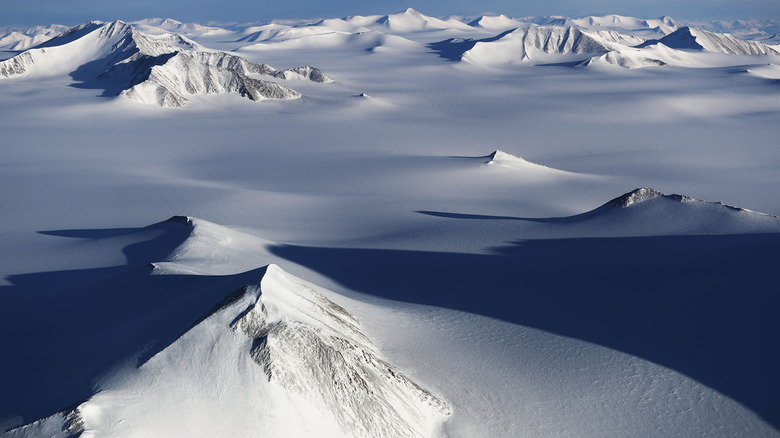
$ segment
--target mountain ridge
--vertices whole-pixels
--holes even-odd
[[[261,280],[232,292],[174,342],[151,357],[128,375],[112,377],[100,384],[101,390],[88,400],[51,416],[7,432],[4,437],[22,437],[49,434],[53,436],[78,436],[86,432],[112,435],[126,433],[160,432],[160,414],[173,409],[173,427],[188,429],[182,420],[204,414],[203,410],[187,411],[176,408],[184,403],[206,406],[216,403],[236,404],[232,397],[256,401],[241,407],[250,416],[243,418],[244,412],[229,417],[242,423],[228,428],[244,434],[263,431],[275,431],[275,436],[297,436],[303,432],[355,437],[430,436],[452,412],[448,404],[382,359],[377,349],[361,331],[359,321],[346,310],[328,299],[314,286],[288,274],[272,263],[257,273]],[[200,390],[207,383],[198,379],[205,373],[239,379],[244,385],[228,385],[216,397]],[[177,373],[188,385],[178,387],[176,396],[162,392],[154,380],[168,373]],[[308,418],[307,422],[295,426],[285,421],[290,414]],[[151,410],[142,407],[153,399],[162,404]],[[277,419],[276,412],[288,411],[286,416]]]
[[[332,78],[317,68],[308,66],[282,71],[223,52],[210,50],[187,38],[174,34],[150,36],[121,21],[106,23],[91,21],[74,27],[42,44],[0,63],[0,78],[24,77],[39,75],[49,76],[68,73],[75,79],[85,82],[109,81],[111,90],[105,93],[123,96],[137,102],[169,107],[184,107],[192,94],[236,93],[251,100],[282,99],[297,99],[301,94],[275,82],[253,78],[248,75],[258,74],[284,80],[299,78],[321,83],[333,82]]]

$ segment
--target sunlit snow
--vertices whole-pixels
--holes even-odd
[[[239,25],[193,24],[166,18],[0,29],[0,169],[0,345],[0,430],[7,436],[383,436],[472,437],[779,436],[778,383],[776,264],[780,243],[779,54],[775,21],[692,22],[669,17],[432,17],[412,9],[392,14]]]

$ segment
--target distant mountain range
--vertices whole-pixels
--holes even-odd
[[[348,17],[315,21],[222,27],[179,22],[171,19],[148,19],[135,22],[90,22],[68,29],[61,26],[37,27],[19,31],[7,29],[0,37],[0,49],[19,53],[0,63],[0,78],[25,78],[68,74],[84,87],[104,89],[103,96],[123,96],[137,102],[172,107],[184,107],[192,95],[234,93],[255,101],[270,99],[296,99],[302,95],[275,80],[306,79],[321,83],[333,82],[332,78],[320,70],[310,66],[279,70],[243,57],[271,49],[346,49],[372,53],[379,47],[394,47],[400,50],[427,50],[451,61],[490,67],[551,64],[584,67],[604,65],[631,68],[667,66],[694,67],[774,63],[780,56],[780,37],[772,33],[780,30],[780,22],[769,20],[695,23],[698,27],[687,26],[669,17],[642,19],[613,15],[572,19],[567,17],[513,18],[502,15],[464,19],[431,17],[409,9],[397,14]],[[244,54],[210,49],[204,45],[219,41],[223,46],[227,41]],[[710,54],[765,56],[752,62],[736,58],[732,61]],[[728,30],[731,34],[713,31]]]
[[[121,21],[106,23],[92,21],[72,28],[55,37],[0,63],[0,78],[51,76],[69,74],[77,80],[106,90],[106,95],[117,94],[138,102],[164,106],[181,107],[186,105],[189,95],[235,92],[252,100],[279,99],[292,99],[300,97],[300,93],[275,82],[253,78],[249,75],[260,75],[281,79],[305,78],[318,82],[332,82],[331,78],[318,69],[308,66],[281,71],[264,64],[259,64],[225,52],[210,50],[187,38],[177,34],[154,36],[142,33],[134,27]]]

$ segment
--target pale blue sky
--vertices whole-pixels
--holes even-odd
[[[93,19],[102,20],[122,19],[128,21],[142,18],[169,17],[184,21],[202,22],[211,20],[249,22],[294,18],[341,17],[349,15],[362,15],[396,13],[411,7],[425,14],[435,16],[458,15],[476,15],[486,12],[501,13],[512,16],[524,16],[565,15],[570,16],[616,14],[647,18],[652,18],[667,15],[680,19],[780,18],[780,0],[597,0],[593,1],[571,0],[526,1],[498,0],[469,1],[463,0],[384,0],[371,2],[352,0],[315,1],[311,0],[254,0],[227,0],[220,2],[209,0],[169,1],[149,0],[0,0],[0,25],[64,24],[71,25]]]

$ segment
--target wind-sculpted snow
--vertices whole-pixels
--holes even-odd
[[[569,172],[551,168],[540,164],[529,161],[519,156],[501,150],[497,150],[485,157],[488,161],[484,162],[486,166],[496,166],[511,169],[519,170],[525,172],[529,172],[545,174],[556,174],[561,176],[569,174]]]
[[[292,99],[300,97],[300,93],[276,83],[248,77],[252,73],[280,79],[305,79],[321,83],[333,82],[332,78],[317,68],[306,66],[282,71],[225,52],[211,51],[191,40],[177,34],[146,35],[120,20],[110,23],[90,22],[73,28],[39,46],[0,63],[0,77],[39,75],[47,76],[68,73],[75,78],[86,82],[103,80],[107,88],[118,89],[117,93],[137,102],[163,106],[184,107],[192,94],[208,94],[235,93],[255,101],[270,99]]]
[[[12,434],[32,436],[191,437],[402,435],[498,438],[520,436],[600,437],[777,436],[780,427],[777,334],[776,254],[780,244],[780,149],[774,146],[780,112],[778,55],[733,54],[667,46],[657,41],[681,26],[713,30],[703,23],[623,17],[491,17],[434,20],[408,10],[399,14],[207,27],[154,19],[129,24],[88,23],[22,54],[1,51],[9,78],[0,80],[3,214],[0,234],[0,330],[0,431],[30,424]],[[249,98],[291,97],[268,83],[287,85],[307,96],[295,102],[253,103]],[[181,210],[228,226],[185,217],[143,226]],[[130,90],[150,105],[190,106],[185,110],[162,110],[125,99]],[[754,41],[771,41],[769,22],[756,27]],[[748,24],[734,23],[732,36],[747,39]],[[323,72],[302,65],[326,67],[338,83],[326,86]],[[483,54],[483,65],[462,59],[471,50]]]
[[[449,405],[405,376],[403,372],[384,361],[373,344],[361,331],[359,321],[343,308],[326,298],[318,288],[286,273],[276,265],[269,265],[258,283],[236,291],[216,306],[214,311],[167,348],[158,353],[136,371],[105,384],[101,392],[76,407],[8,432],[7,437],[77,436],[163,435],[172,430],[174,436],[186,436],[188,430],[207,434],[215,429],[225,436],[253,436],[269,434],[284,437],[306,436],[363,437],[430,437],[438,434],[442,423],[452,413]],[[212,384],[219,388],[217,395],[207,392]],[[300,424],[289,423],[295,417],[306,419]],[[221,411],[212,411],[205,407],[221,405]],[[187,406],[200,408],[188,411]]]

